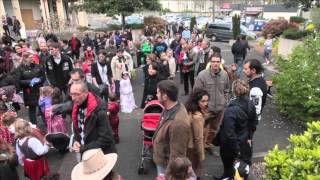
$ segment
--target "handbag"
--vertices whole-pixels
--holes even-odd
[[[132,69],[131,71],[130,69],[130,75],[131,79],[136,79],[137,77],[137,73],[136,69]]]

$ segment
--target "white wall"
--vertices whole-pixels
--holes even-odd
[[[166,9],[170,9],[171,12],[182,12],[186,11],[203,12],[212,12],[212,9],[210,9],[212,6],[212,0],[159,0],[160,4],[162,4],[162,8]]]
[[[277,19],[281,17],[284,18],[289,21],[290,17],[293,16],[297,16],[298,14],[297,12],[293,13],[287,13],[271,12],[264,12],[263,15],[264,18],[267,19]]]
[[[20,0],[20,8],[23,9],[32,9],[33,13],[33,20],[41,20],[40,2],[41,1],[35,0]],[[11,1],[12,0],[5,0],[3,1],[5,8],[6,12],[11,18],[14,15],[13,12]]]

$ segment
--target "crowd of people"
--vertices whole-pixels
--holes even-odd
[[[119,112],[132,113],[137,107],[134,96],[136,92],[131,83],[134,79],[143,85],[143,95],[140,108],[144,108],[148,101],[157,99],[164,108],[158,127],[153,137],[153,159],[156,165],[158,174],[157,179],[181,180],[190,179],[199,179],[202,175],[202,165],[206,152],[212,154],[215,146],[220,146],[220,153],[224,168],[224,175],[216,179],[233,178],[236,172],[234,167],[235,161],[250,166],[252,159],[252,140],[266,100],[267,86],[263,76],[263,67],[257,59],[245,60],[246,53],[240,55],[236,45],[231,49],[235,56],[235,63],[229,67],[225,65],[219,47],[214,46],[197,31],[191,31],[187,28],[174,32],[174,39],[168,42],[168,38],[157,29],[147,27],[135,42],[130,28],[119,31],[96,33],[93,39],[86,33],[82,39],[75,32],[70,39],[60,39],[52,30],[45,34],[40,33],[36,40],[38,46],[33,48],[28,40],[10,41],[2,41],[0,48],[0,113],[1,117],[0,134],[0,162],[6,165],[0,167],[0,177],[12,177],[13,180],[18,178],[15,168],[18,164],[23,166],[25,176],[33,180],[50,176],[48,162],[46,155],[51,148],[56,148],[60,153],[75,152],[78,163],[71,172],[71,179],[123,179],[113,169],[118,157],[115,144],[120,143],[119,128]],[[179,100],[179,89],[175,79],[184,86],[184,94],[188,100],[184,103]],[[28,118],[23,119],[17,115],[22,105],[28,108]],[[249,47],[245,40],[239,37],[238,41],[245,52]],[[246,178],[248,174],[247,168],[238,168],[237,173]],[[73,124],[66,124],[66,117],[71,117]],[[242,74],[249,78],[248,82],[240,79]],[[53,138],[47,134],[59,134]],[[54,138],[60,138],[58,144]],[[53,179],[59,175],[51,175]]]

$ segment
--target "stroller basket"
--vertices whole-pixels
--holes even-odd
[[[142,121],[142,129],[150,131],[155,131],[157,128],[159,122],[160,114],[145,114]]]

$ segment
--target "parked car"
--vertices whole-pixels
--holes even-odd
[[[233,39],[232,24],[228,23],[212,23],[208,25],[208,28],[206,32],[206,37],[211,39],[213,41],[222,40],[226,40]],[[242,25],[240,25],[240,30],[241,30],[240,34],[243,35],[248,36],[254,39],[256,38],[256,34],[254,32],[247,30],[249,29]]]
[[[126,20],[126,24],[143,24],[143,17],[141,16],[130,16],[126,17],[125,22]]]
[[[254,31],[262,31],[262,30],[267,23],[265,20],[261,20],[257,19],[254,21]]]

